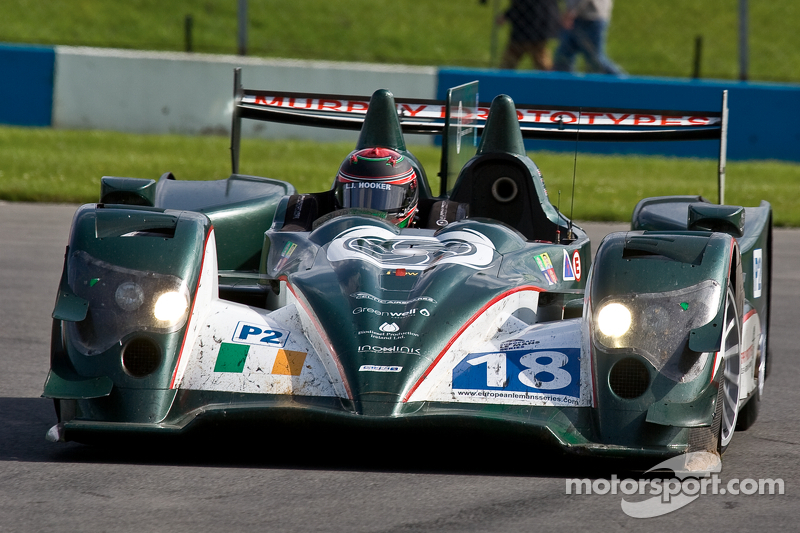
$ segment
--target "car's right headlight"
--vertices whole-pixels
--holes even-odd
[[[678,290],[653,293],[639,293],[608,297],[599,303],[593,316],[594,339],[602,348],[610,352],[624,350],[638,354],[650,361],[657,370],[673,379],[680,380],[690,378],[702,365],[701,356],[688,351],[688,339],[691,330],[709,323],[719,312],[722,293],[720,284],[714,280],[707,280],[698,284]]]
[[[597,314],[597,326],[601,333],[606,336],[612,338],[617,338],[625,334],[630,328],[632,321],[631,311],[624,304],[616,302],[610,302],[603,306]]]

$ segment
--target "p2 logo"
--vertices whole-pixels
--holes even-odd
[[[284,347],[287,339],[289,335],[289,331],[274,328],[270,328],[265,324],[261,324],[257,325],[239,321],[232,337],[232,342],[261,346],[265,346],[277,348]]]

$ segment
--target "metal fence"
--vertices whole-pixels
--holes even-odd
[[[622,72],[635,75],[689,78],[742,79],[800,83],[800,2],[793,0],[754,2],[747,0],[616,0],[609,13],[601,7],[611,0],[587,0],[603,24],[586,23],[585,13],[569,18],[569,29],[563,25],[572,0],[444,0],[423,3],[418,0],[246,0],[152,2],[138,3],[85,0],[78,9],[72,0],[35,0],[10,3],[0,26],[0,42],[166,50],[276,57],[441,66],[565,69]],[[523,44],[508,53],[518,18],[545,42]],[[591,54],[573,53],[605,44],[605,54]],[[572,37],[572,51],[560,45],[565,37]]]
[[[746,80],[793,81],[800,79],[795,51],[800,43],[792,29],[800,11],[794,4],[779,1],[754,5],[756,24],[751,26],[749,0],[704,0],[688,3],[681,0],[657,3],[632,0],[582,0],[477,0],[490,8],[495,25],[492,29],[490,63],[492,67],[636,74],[699,78],[708,77]],[[755,33],[757,54],[754,58],[755,76],[750,71],[750,33]],[[549,31],[553,24],[559,28],[555,33]]]

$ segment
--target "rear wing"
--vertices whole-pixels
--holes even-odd
[[[725,170],[727,157],[728,97],[727,90],[723,90],[720,111],[694,111],[526,105],[515,104],[523,138],[545,140],[631,142],[697,140],[719,140],[718,189],[720,205],[724,203]],[[241,120],[245,118],[280,123],[357,131],[361,129],[371,98],[365,96],[253,90],[243,89],[241,81],[241,68],[234,70],[234,98],[231,141],[232,173],[238,173],[241,130]],[[443,136],[442,146],[441,191],[446,191],[460,168],[457,164],[475,153],[476,140],[482,132],[491,104],[478,102],[477,81],[448,90],[447,100],[408,99],[395,98],[400,125],[404,134],[427,134]]]

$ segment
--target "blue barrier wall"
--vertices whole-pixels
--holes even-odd
[[[437,97],[444,100],[447,88],[476,80],[480,82],[480,101],[488,102],[498,94],[507,94],[519,104],[705,111],[720,111],[723,89],[729,90],[728,159],[761,160],[771,159],[800,161],[800,86],[794,85],[630,77],[622,78],[604,75],[577,75],[558,73],[456,69],[441,69]],[[717,158],[720,143],[712,141],[690,141],[692,142],[581,143],[578,150],[595,153],[638,153]],[[573,151],[576,145],[560,141],[525,141],[529,150]]]
[[[50,47],[21,46],[0,44],[0,123],[13,125],[34,126],[51,126],[54,78],[55,50]]]
[[[446,88],[479,79],[481,100],[487,102],[499,94],[508,94],[518,103],[557,106],[571,106],[666,109],[703,111],[720,110],[722,89],[729,89],[730,126],[728,136],[728,158],[741,160],[768,159],[800,161],[800,85],[626,77],[521,71],[460,69],[447,69],[420,74],[416,84],[422,87],[438,86],[437,98],[444,99]],[[16,125],[43,126],[52,125],[55,82],[68,77],[69,72],[55,73],[57,50],[50,47],[0,44],[0,123]],[[599,153],[634,153],[708,157],[717,158],[719,144],[708,140],[676,143],[581,143],[578,150]],[[322,87],[330,87],[330,70],[346,70],[346,65],[310,69],[306,76]],[[574,144],[555,141],[528,141],[528,149],[536,150],[573,151]],[[109,112],[107,108],[92,106],[88,110],[71,108],[61,111],[77,113],[92,125],[101,117],[90,115]],[[85,82],[97,91],[98,80],[104,80],[104,70],[93,73],[96,77]],[[220,58],[192,56],[198,62],[218,63]],[[62,94],[63,105],[69,107],[71,100]],[[183,131],[170,122],[170,130]],[[89,62],[93,61],[89,52],[83,51]],[[433,80],[430,85],[421,81],[429,77]],[[360,70],[352,75],[361,78]]]

